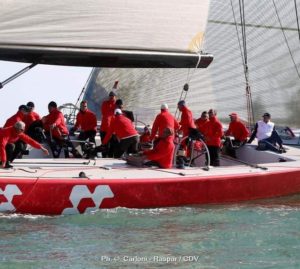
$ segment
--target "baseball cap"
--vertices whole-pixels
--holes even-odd
[[[261,116],[264,117],[271,117],[270,113],[265,113]]]
[[[231,117],[237,117],[239,115],[237,113],[233,112],[232,113],[228,115]]]
[[[114,110],[114,114],[117,115],[118,115],[122,114],[122,110],[118,108]]]
[[[116,96],[116,93],[112,91],[110,91],[109,94],[109,96]]]
[[[165,103],[164,102],[161,106],[161,109],[167,110],[168,109],[168,105]]]

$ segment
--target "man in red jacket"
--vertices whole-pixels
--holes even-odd
[[[191,151],[190,150],[190,141],[196,139],[200,136],[199,132],[196,127],[191,110],[188,109],[184,100],[182,100],[178,102],[178,108],[181,113],[181,119],[179,123],[181,127],[180,126],[179,132],[182,131],[183,137],[183,138],[188,137],[186,140],[182,141],[181,146],[182,150],[184,151],[186,156],[184,157],[190,158]]]
[[[70,135],[74,135],[74,132],[80,128],[80,132],[78,138],[80,140],[88,141],[92,143],[96,144],[95,139],[96,134],[97,130],[97,121],[96,114],[89,110],[88,107],[87,102],[88,101],[84,100],[80,102],[80,110],[77,115],[76,117],[76,121],[75,126],[71,128],[70,133]],[[92,147],[91,147],[85,143],[81,143],[82,153],[87,154],[86,157],[89,158],[89,152]]]
[[[33,102],[32,103],[31,101],[27,103],[28,112],[25,116],[24,118],[24,122],[26,125],[26,130],[28,130],[30,128],[31,124],[35,122],[36,121],[41,120],[41,118],[39,114],[34,111],[35,106]]]
[[[216,110],[210,109],[208,112],[209,116],[209,120],[210,121],[205,124],[204,129],[205,142],[207,145],[210,156],[210,164],[213,166],[220,166],[220,155],[221,139],[223,135],[223,130],[221,122],[218,119],[216,115],[217,114]]]
[[[129,119],[123,115],[121,110],[120,109],[116,109],[115,111],[115,115],[112,120],[107,133],[106,134],[102,143],[102,145],[107,145],[112,135],[114,133],[120,142],[119,146],[114,155],[115,158],[118,158],[122,156],[124,152],[127,153],[136,153],[138,149],[138,145],[139,139],[138,134],[133,125],[130,119]]]
[[[52,101],[48,104],[48,108],[49,114],[42,118],[43,126],[46,132],[48,138],[48,142],[50,146],[54,158],[58,158],[63,147],[65,152],[65,157],[69,157],[69,153],[67,149],[72,147],[72,154],[76,157],[81,157],[75,149],[72,143],[68,140],[68,136],[69,132],[67,128],[63,114],[58,110],[56,102]]]
[[[25,105],[20,105],[16,114],[12,116],[8,119],[7,120],[3,127],[4,128],[12,126],[17,122],[20,121],[24,121],[25,116],[26,116],[29,111],[28,107]]]
[[[25,131],[25,133],[31,137],[32,138],[38,141],[38,135],[36,129],[37,128],[42,128],[41,118],[39,114],[34,111],[35,106],[33,102],[29,101],[26,105],[28,108],[28,113],[25,115],[24,120],[23,120],[26,126]]]
[[[48,109],[49,113],[48,115],[43,117],[42,120],[45,131],[49,133],[49,135],[53,137],[54,139],[61,140],[64,136],[68,136],[69,132],[65,123],[64,115],[58,110],[56,102],[52,101],[48,104]]]
[[[4,128],[10,127],[14,125],[16,122],[21,121],[25,122],[24,121],[29,111],[29,108],[25,105],[20,105],[16,114],[12,116],[8,119],[7,120],[4,126]],[[15,155],[14,158],[19,157],[17,158],[21,158],[24,153],[26,152],[26,148],[27,146],[25,142],[21,140],[17,140],[19,141],[15,141],[15,145],[18,150],[15,151]],[[27,128],[26,124],[25,126],[25,130]]]
[[[114,91],[111,91],[109,94],[108,100],[103,101],[102,105],[101,106],[101,120],[100,133],[101,141],[103,141],[110,127],[111,121],[114,115],[114,111],[116,108],[116,95]],[[108,148],[108,152],[103,152],[102,155],[104,157],[112,157],[113,153],[112,150],[109,150],[109,140],[107,143]]]
[[[201,113],[201,117],[196,120],[195,122],[197,129],[201,132],[199,133],[203,134],[205,127],[204,129],[205,124],[209,121],[208,113],[207,111],[204,111]]]
[[[225,146],[227,153],[228,154],[233,157],[236,157],[235,150],[237,148],[245,144],[249,135],[249,132],[245,125],[240,120],[237,113],[232,113],[229,115],[231,123],[230,121],[228,130],[225,132],[225,136],[231,136],[235,139],[232,140],[228,137],[225,142]]]
[[[31,146],[35,148],[40,149],[47,155],[49,154],[48,150],[45,148],[40,144],[25,134],[24,133],[25,127],[25,123],[21,121],[18,121],[12,126],[5,128],[0,129],[0,150],[1,164],[2,168],[10,168],[14,167],[9,163],[13,161],[18,154],[21,149],[15,144],[16,141],[21,140],[25,143],[27,143],[31,145]]]
[[[156,144],[152,150],[144,151],[141,155],[135,156],[136,155],[131,155],[126,158],[128,164],[134,165],[139,167],[144,165],[153,166],[157,166],[161,168],[167,169],[168,168],[172,168],[172,164],[174,153],[175,146],[174,145],[174,135],[172,129],[167,127],[163,131],[163,133],[157,144]]]
[[[80,140],[87,140],[87,139],[91,142],[95,143],[95,139],[97,128],[97,119],[95,113],[94,113],[88,109],[87,101],[83,100],[80,104],[80,110],[77,115],[76,117],[76,121],[75,126],[71,129],[72,133],[79,129],[81,130],[79,135],[78,138]]]
[[[150,140],[152,141],[158,133],[158,138],[162,138],[163,137],[163,133],[166,128],[170,128],[172,130],[173,134],[179,129],[179,124],[177,120],[175,118],[168,110],[168,105],[164,103],[164,104],[161,105],[161,111],[156,117],[153,124],[151,132]]]
[[[183,137],[189,136],[191,132],[191,130],[196,129],[196,126],[193,119],[193,115],[191,111],[191,110],[188,109],[184,100],[182,100],[178,102],[178,108],[181,113],[181,119],[179,123],[181,127],[180,127],[179,131],[182,131],[183,135]]]
[[[152,150],[146,151],[142,154],[145,156],[146,162],[145,164],[156,165],[160,167],[161,168],[172,168],[172,164],[174,153],[175,146],[174,145],[174,133],[172,128],[166,127],[163,131],[162,135],[159,140],[157,144]],[[147,162],[147,160],[149,161],[151,162]]]

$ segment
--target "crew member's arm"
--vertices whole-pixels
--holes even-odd
[[[49,155],[49,153],[47,149],[45,148],[39,143],[27,135],[23,133],[19,135],[20,139],[26,143],[37,149],[41,149],[44,153],[45,155]]]
[[[105,136],[103,141],[101,141],[102,143],[102,145],[106,145],[109,141],[111,137],[114,132],[114,128],[115,122],[113,119],[109,127],[108,131]]]
[[[5,148],[7,143],[7,139],[1,137],[0,140],[0,155],[2,163],[2,168],[4,168],[6,164],[7,159],[6,152]]]
[[[155,118],[151,131],[150,140],[151,141],[152,141],[156,135],[156,134],[158,130],[158,117]]]

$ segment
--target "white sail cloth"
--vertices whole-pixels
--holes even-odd
[[[4,47],[12,45],[29,45],[47,47],[55,46],[69,48],[90,48],[129,49],[162,51],[193,52],[198,51],[205,30],[208,14],[209,0],[99,0],[53,0],[49,1],[33,0],[1,0],[0,5],[0,47]]]

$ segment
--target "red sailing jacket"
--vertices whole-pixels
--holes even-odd
[[[209,118],[209,122],[206,123],[204,127],[204,131],[205,141],[208,146],[213,146],[220,147],[221,145],[221,138],[223,135],[223,131],[221,122],[214,116]]]
[[[43,126],[46,131],[50,131],[50,125],[54,124],[56,125],[54,129],[52,131],[52,136],[60,139],[61,135],[68,135],[68,133],[69,133],[65,123],[65,120],[63,115],[59,110],[55,109],[54,109],[46,116],[44,118]]]
[[[179,123],[181,125],[180,130],[182,130],[183,134],[184,137],[189,135],[190,131],[190,128],[196,128],[196,126],[194,122],[192,113],[187,107],[183,106],[181,113],[181,119]]]
[[[174,149],[175,147],[173,141],[173,136],[170,136],[166,138],[161,138],[158,143],[153,149],[149,151],[145,151],[144,154],[147,158],[147,159],[151,161],[155,161],[163,168],[171,168],[173,159]]]
[[[229,127],[229,128],[225,133],[225,135],[230,136],[232,136],[237,140],[242,142],[246,140],[249,135],[249,132],[245,125],[239,120],[235,121],[230,122]]]
[[[161,110],[161,113],[157,115],[154,122],[152,127],[150,140],[153,140],[157,132],[158,132],[158,137],[162,137],[164,129],[168,127],[174,131],[178,129],[179,129],[179,124],[172,114],[167,110]]]
[[[35,148],[40,149],[41,149],[41,144],[40,144],[25,134],[24,133],[20,133],[18,134],[13,126],[9,127],[0,129],[0,155],[2,163],[7,161],[5,146],[6,148],[7,143],[14,143],[18,140],[21,139],[21,140]]]
[[[113,115],[114,117],[115,103],[117,101],[113,100],[105,100],[107,101],[103,101],[101,108],[102,117],[101,122],[100,131],[102,131],[107,132],[109,128]]]
[[[81,111],[77,113],[76,120],[75,129],[77,129],[81,128],[82,131],[86,131],[97,130],[97,119],[95,113],[87,109],[86,111]]]
[[[148,143],[152,141],[151,137],[149,133],[143,133],[140,137],[140,143]]]
[[[39,114],[33,111],[30,112],[26,115],[24,115],[24,119],[23,120],[26,126],[26,131],[30,125],[34,122],[38,120],[41,120],[41,118]]]
[[[204,119],[200,118],[196,120],[195,123],[197,127],[198,130],[203,134],[205,129],[205,125],[208,121],[209,123],[209,119]]]
[[[112,118],[111,123],[108,130],[102,143],[103,145],[107,144],[113,133],[117,136],[119,140],[137,135],[139,135],[138,134],[133,125],[131,121],[127,117],[122,114],[121,115],[117,115]]]
[[[24,121],[25,115],[20,111],[17,112],[17,113],[8,119],[7,120],[3,127],[4,128],[12,126],[17,122],[20,121]]]

